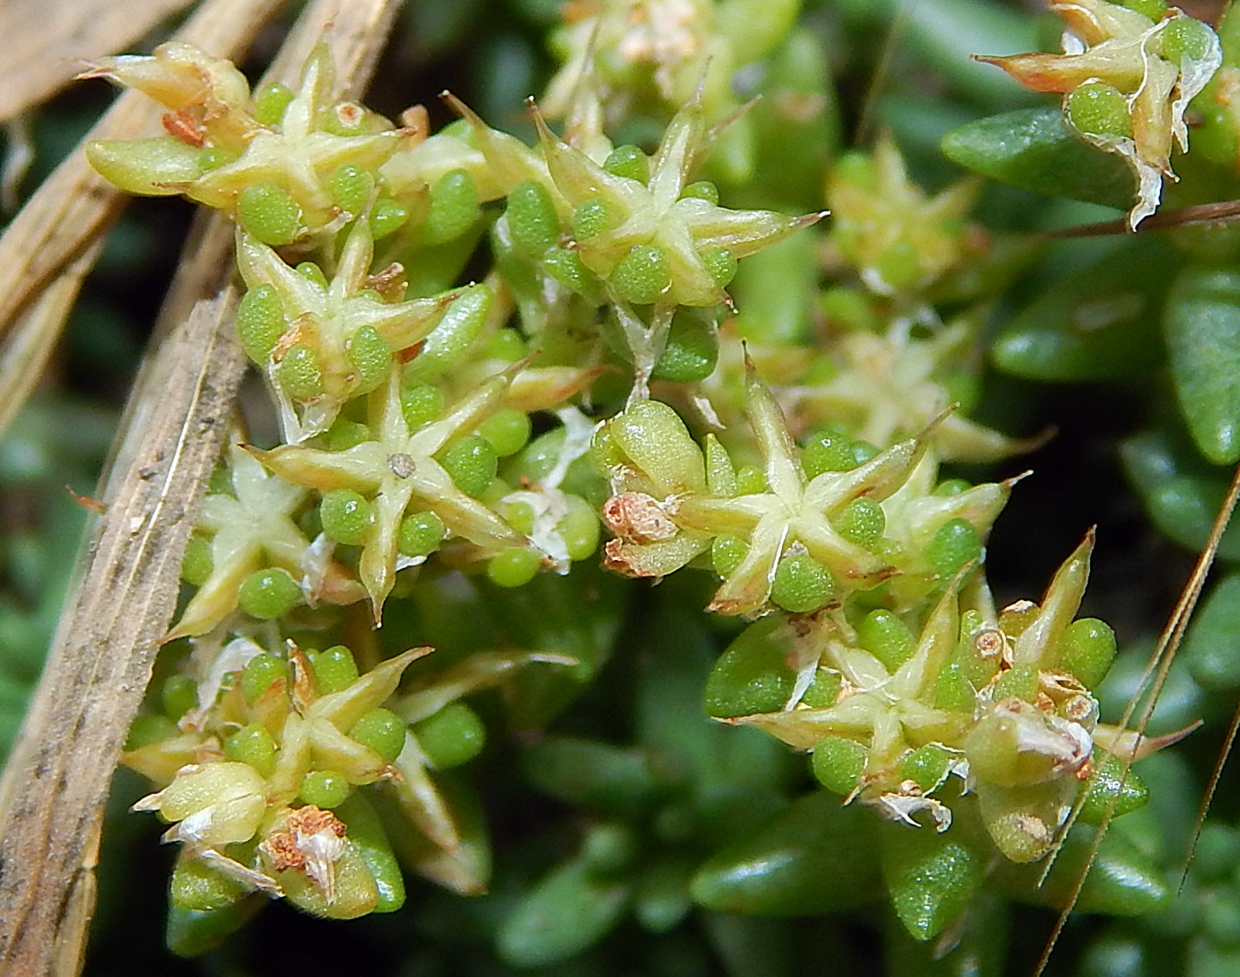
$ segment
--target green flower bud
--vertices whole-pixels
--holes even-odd
[[[719,535],[712,541],[711,552],[712,563],[717,574],[725,578],[731,575],[740,565],[749,549],[749,543],[741,537],[733,534],[724,533]]]
[[[172,674],[164,682],[161,691],[161,701],[164,713],[173,721],[177,721],[188,711],[197,706],[197,682],[189,675]]]
[[[374,187],[374,178],[365,170],[353,164],[345,164],[340,166],[332,173],[327,182],[327,187],[334,203],[343,211],[355,216],[361,213],[369,199]]]
[[[1200,61],[1206,57],[1212,46],[1211,29],[1200,21],[1188,16],[1181,15],[1170,19],[1165,25],[1159,35],[1162,57],[1178,65],[1183,65],[1185,60]]]
[[[273,619],[286,615],[302,598],[301,588],[288,572],[279,568],[269,568],[253,572],[243,583],[238,594],[238,605],[243,612],[260,619]]]
[[[227,760],[244,763],[252,767],[264,778],[270,777],[274,771],[277,757],[277,746],[269,731],[261,723],[252,723],[235,731],[225,739],[223,745],[224,755]],[[256,674],[250,681],[255,685],[262,678]],[[285,670],[270,680],[287,676]],[[243,671],[243,683],[245,675]]]
[[[352,786],[346,777],[339,772],[328,770],[315,770],[307,773],[303,778],[297,797],[302,803],[312,805],[324,809],[332,809],[343,803],[351,792]]]
[[[717,186],[712,181],[698,181],[689,184],[684,187],[681,194],[682,199],[689,198],[702,199],[713,205],[719,205],[719,194]]]
[[[204,173],[211,171],[236,160],[236,155],[222,148],[216,147],[206,147],[201,150],[198,159],[199,168]]]
[[[356,371],[357,382],[354,393],[365,393],[376,388],[385,380],[392,365],[392,351],[387,341],[375,327],[368,325],[363,325],[355,331],[346,344],[346,356]]]
[[[1131,115],[1124,95],[1114,86],[1101,82],[1086,82],[1075,89],[1067,96],[1065,108],[1067,118],[1074,128],[1083,133],[1098,136],[1106,135],[1131,137],[1133,132]]]
[[[521,450],[529,439],[533,427],[528,414],[516,408],[506,407],[500,409],[480,425],[478,434],[491,444],[498,457],[507,457]]]
[[[861,440],[852,442],[851,447],[852,455],[855,463],[855,467],[866,463],[881,453],[881,449],[877,446],[867,441]]]
[[[823,787],[837,794],[847,795],[855,789],[865,768],[867,756],[864,746],[854,741],[836,736],[828,736],[818,743],[812,750],[812,768],[815,777]]]
[[[667,256],[663,249],[656,245],[639,245],[622,258],[613,271],[610,278],[611,285],[619,296],[626,301],[639,305],[652,304],[670,287],[670,270]]]
[[[372,238],[377,241],[393,233],[405,224],[409,218],[409,211],[405,206],[390,198],[378,198],[372,207],[368,219]]]
[[[588,239],[609,229],[612,222],[606,202],[599,198],[590,198],[577,207],[572,218],[572,227],[575,238],[579,241]]]
[[[638,843],[632,829],[626,825],[612,822],[594,825],[589,829],[583,841],[581,856],[583,861],[591,870],[601,873],[615,873],[631,864],[638,850]]]
[[[359,677],[358,667],[350,650],[345,645],[336,645],[310,655],[317,690],[323,696],[348,689]]]
[[[1143,807],[1149,801],[1149,788],[1131,768],[1124,774],[1122,761],[1104,750],[1095,750],[1092,756],[1092,769],[1086,785],[1086,793],[1076,814],[1081,823],[1097,825],[1102,823],[1110,811],[1112,817],[1118,817]]]
[[[836,704],[843,686],[843,677],[840,672],[820,667],[816,670],[814,681],[801,697],[801,704],[811,708],[828,708]]]
[[[527,547],[513,546],[503,550],[488,561],[486,573],[489,579],[500,587],[515,588],[525,585],[536,576],[541,566],[541,555],[535,550]]]
[[[845,509],[838,520],[837,529],[843,537],[867,549],[872,549],[881,538],[886,525],[884,512],[880,505],[871,498],[863,496],[853,500]]]
[[[844,436],[829,430],[822,430],[812,435],[805,443],[801,453],[803,467],[807,476],[811,479],[825,472],[839,472],[848,471],[858,466],[852,451],[852,442]]]
[[[281,82],[271,82],[262,86],[254,95],[254,114],[256,121],[265,126],[275,126],[280,123],[288,106],[295,97],[293,92]]]
[[[944,710],[973,714],[977,699],[977,693],[960,664],[953,662],[944,666],[939,675],[935,693],[935,707]]]
[[[496,451],[486,439],[476,435],[471,435],[456,441],[443,454],[440,462],[455,484],[466,494],[476,498],[483,494],[497,474],[498,462]]]
[[[424,241],[429,244],[442,244],[460,237],[474,225],[480,215],[477,188],[472,176],[467,171],[458,169],[446,173],[438,179],[431,189],[429,210],[421,229]]]
[[[372,439],[371,431],[365,424],[338,417],[324,435],[327,451],[342,451]]]
[[[428,556],[436,550],[442,541],[446,531],[442,520],[433,512],[426,511],[413,513],[402,520],[398,535],[398,549],[401,554],[412,558]]]
[[[941,481],[934,489],[933,494],[942,497],[950,497],[958,495],[972,487],[970,483],[964,479],[954,478]]]
[[[288,321],[280,304],[275,288],[268,284],[261,284],[246,292],[239,301],[236,313],[236,326],[240,342],[248,357],[260,367],[266,366],[272,351],[288,326]]]
[[[915,750],[906,757],[901,765],[900,780],[914,780],[924,792],[930,792],[942,782],[947,775],[949,766],[953,757],[951,752],[938,743],[928,743]]]
[[[442,413],[446,403],[443,393],[436,387],[429,384],[418,384],[402,388],[400,396],[404,418],[409,428],[414,430],[435,419]]]
[[[452,702],[413,727],[414,735],[432,767],[440,771],[459,766],[470,760],[482,750],[486,740],[486,729],[476,712],[463,702]]]
[[[516,185],[510,193],[507,202],[506,214],[513,245],[517,250],[532,258],[537,258],[556,245],[560,232],[560,225],[551,196],[541,184],[534,181],[525,181]]]
[[[917,640],[905,623],[892,611],[880,608],[870,611],[857,627],[858,645],[873,655],[892,673],[911,658],[916,649]]]
[[[1036,665],[1017,664],[1003,672],[996,681],[993,690],[993,697],[996,701],[1008,697],[1014,697],[1030,702],[1034,702],[1038,689],[1038,671]]]
[[[348,736],[357,742],[374,750],[389,761],[394,761],[404,748],[406,731],[404,723],[395,713],[380,707],[363,714],[349,730]]]
[[[785,554],[781,559],[776,570],[771,593],[771,600],[784,609],[794,613],[806,613],[822,607],[830,597],[833,590],[833,582],[828,570],[807,554]]]
[[[1168,9],[1167,0],[1119,0],[1120,5],[1142,14],[1154,22],[1160,21]]]
[[[327,279],[320,265],[312,261],[304,261],[297,264],[294,269],[297,273],[307,280],[312,282],[320,288],[326,291],[329,286]]]
[[[533,507],[529,503],[521,501],[504,503],[501,510],[504,520],[520,532],[527,535],[533,532],[536,520],[536,514]]]
[[[290,348],[275,367],[275,381],[282,388],[286,395],[294,400],[304,402],[309,401],[323,394],[324,386],[322,370],[318,354],[314,349],[304,344],[297,344]]]
[[[578,250],[558,247],[553,247],[542,255],[543,266],[549,275],[565,288],[594,304],[602,303],[601,289],[596,276],[582,263]]]
[[[284,658],[268,652],[263,652],[251,658],[242,669],[240,685],[247,702],[253,703],[278,681],[288,682],[289,676],[288,662]]]
[[[665,347],[651,374],[652,379],[686,383],[703,380],[714,371],[718,358],[718,339],[714,323],[699,315],[681,311],[674,316],[668,334]]]
[[[962,568],[970,563],[976,564],[981,558],[983,547],[981,537],[971,523],[962,518],[953,518],[941,526],[932,539],[925,552],[926,557],[943,583],[951,581]]]
[[[1059,667],[1072,673],[1086,688],[1094,689],[1102,682],[1110,668],[1117,649],[1115,634],[1109,625],[1097,618],[1083,618],[1072,622],[1064,632],[1059,650],[1057,662]]]
[[[736,472],[737,494],[742,496],[752,494],[763,494],[767,492],[769,487],[767,483],[765,474],[761,468],[755,465],[742,465]]]
[[[600,521],[592,506],[578,495],[568,495],[567,500],[567,512],[556,525],[556,532],[564,542],[567,554],[571,561],[578,562],[592,556],[598,547],[601,526]]]
[[[708,248],[699,251],[699,256],[715,284],[720,288],[724,288],[729,285],[735,276],[739,266],[736,257],[729,250],[722,248]]]
[[[247,187],[239,195],[237,201],[237,218],[239,225],[261,243],[276,247],[291,243],[298,235],[301,229],[301,209],[286,190],[271,183],[258,183]]]
[[[527,352],[525,341],[517,330],[512,328],[503,328],[496,331],[487,341],[483,354],[487,358],[499,359],[508,362],[517,362],[524,358]]]
[[[198,858],[182,857],[177,860],[170,880],[169,903],[176,908],[206,912],[222,909],[240,900],[245,894],[245,889],[241,884],[227,877]]]
[[[643,184],[647,183],[649,176],[649,159],[639,147],[631,144],[617,146],[607,157],[603,165],[604,169],[615,175],[631,179]]]
[[[353,489],[334,489],[324,493],[320,506],[320,516],[323,530],[332,540],[345,545],[362,545],[368,537],[373,520],[373,508],[369,501]]]
[[[178,735],[180,730],[176,723],[165,715],[140,714],[133,719],[124,746],[125,751],[135,751],[144,747]]]
[[[194,534],[188,541],[181,568],[181,578],[191,586],[200,587],[209,579],[213,570],[213,555],[210,541],[200,535]]]

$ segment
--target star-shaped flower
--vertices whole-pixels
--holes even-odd
[[[374,502],[374,518],[362,547],[359,574],[373,605],[374,619],[379,622],[385,598],[392,589],[399,560],[398,546],[400,523],[408,511],[428,511],[439,517],[449,532],[468,540],[490,555],[509,547],[528,545],[528,540],[483,504],[460,490],[435,456],[452,441],[472,432],[502,404],[508,378],[502,375],[484,383],[443,417],[410,432],[402,411],[399,375],[393,370],[385,386],[371,393],[368,412],[375,437],[343,451],[334,452],[288,444],[269,451],[250,449],[263,465],[290,482],[323,492],[343,488],[355,490]]]
[[[378,387],[390,372],[394,356],[426,339],[457,299],[475,316],[484,315],[491,293],[483,286],[437,297],[393,302],[385,301],[375,289],[371,268],[374,244],[367,220],[361,218],[352,225],[332,278],[324,284],[290,267],[270,248],[240,230],[237,236],[237,264],[249,289],[267,286],[273,289],[285,324],[277,339],[275,330],[268,331],[260,344],[243,341],[252,355],[259,357],[280,402],[285,439],[293,444],[327,430],[347,400]],[[301,390],[288,391],[281,365],[293,350],[303,357],[311,353],[320,378],[309,398]],[[265,355],[259,349],[271,343]]]
[[[228,453],[233,495],[221,493],[206,495],[199,518],[198,529],[211,534],[212,573],[191,599],[177,625],[169,633],[165,640],[203,635],[221,623],[236,609],[241,586],[250,575],[266,566],[282,568],[302,583],[308,602],[350,603],[360,598],[358,584],[341,565],[329,559],[319,572],[311,573],[311,544],[292,518],[307,497],[306,490],[264,470],[260,463],[235,444]]]
[[[1063,93],[1066,117],[1083,139],[1102,149],[1122,156],[1137,180],[1137,198],[1128,216],[1130,228],[1154,212],[1160,201],[1163,176],[1175,178],[1170,163],[1173,139],[1183,152],[1188,150],[1188,131],[1183,117],[1190,101],[1206,86],[1223,60],[1219,40],[1210,28],[1173,7],[1157,22],[1125,6],[1100,0],[1075,0],[1050,4],[1066,23],[1063,54],[1034,54],[978,59],[998,65],[1025,86],[1037,91]]]
[[[663,575],[679,568],[710,546],[713,539],[726,534],[743,540],[744,554],[715,594],[709,609],[728,614],[755,615],[767,609],[780,564],[788,558],[806,555],[828,573],[838,587],[848,591],[871,588],[897,572],[882,556],[845,537],[836,525],[848,507],[861,498],[876,504],[895,492],[913,471],[924,451],[924,437],[901,442],[849,471],[827,471],[808,479],[777,402],[749,365],[745,405],[764,464],[766,491],[739,494],[729,458],[715,440],[709,439],[705,461],[669,407],[646,404],[609,422],[606,433],[623,455],[610,465],[614,494],[603,515],[617,537],[606,544],[605,553],[612,567],[635,576]]]

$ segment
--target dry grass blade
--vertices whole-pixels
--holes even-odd
[[[1137,688],[1118,724],[1120,728],[1127,729],[1143,697],[1146,701],[1136,727],[1138,735],[1129,754],[1118,757],[1123,765],[1118,787],[1114,793],[1089,848],[1083,869],[1077,878],[1047,942],[1033,976],[1042,977],[1061,933],[1082,892],[1087,877],[1115,811],[1115,807],[1137,750],[1153,712],[1192,614],[1201,596],[1223,534],[1240,499],[1240,466],[1233,475],[1229,490],[1216,515],[1210,534],[1179,599],[1150,657]],[[1212,793],[1220,767],[1216,767],[1215,777],[1210,789]]]
[[[26,321],[18,318],[56,277],[99,237],[122,207],[125,197],[92,170],[79,148],[67,158],[29,200],[0,238],[0,339]],[[262,25],[280,5],[280,0],[206,0],[176,35],[223,57],[236,56],[245,51]],[[141,93],[133,92],[121,95],[85,138],[128,138],[149,134],[158,128],[161,108]],[[10,397],[6,389],[0,397]]]
[[[62,623],[21,736],[0,781],[0,973],[34,977],[76,973],[81,967],[86,928],[94,903],[94,875],[104,801],[120,747],[143,695],[158,644],[174,613],[181,560],[202,490],[219,453],[245,360],[229,327],[236,292],[224,284],[231,230],[214,218],[191,244],[129,404],[104,497],[108,509],[96,528],[80,586]],[[358,94],[376,60],[396,12],[396,0],[320,0],[304,13],[274,67],[288,79],[324,32],[333,49],[343,94]]]
[[[143,37],[168,17],[188,6],[191,0],[145,0],[137,4],[122,4],[109,0],[9,0],[0,7],[0,36],[9,39],[5,58],[0,64],[0,121],[4,121],[45,100],[69,82],[80,69],[80,59],[119,52]],[[30,24],[38,24],[38,30],[29,29]]]

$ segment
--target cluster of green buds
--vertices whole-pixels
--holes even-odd
[[[924,618],[856,601],[842,613],[807,620],[775,615],[749,627],[721,658],[707,687],[707,706],[718,719],[764,729],[798,749],[812,751],[814,775],[829,790],[875,807],[886,817],[916,825],[921,814],[942,833],[952,825],[952,807],[974,803],[960,795],[974,794],[980,818],[995,847],[1015,863],[1043,858],[1057,842],[1074,806],[1085,824],[1101,820],[1120,786],[1120,761],[1144,755],[1157,745],[1098,722],[1098,704],[1092,693],[1108,672],[1116,648],[1113,631],[1101,620],[1076,617],[1088,573],[1092,535],[1062,564],[1040,605],[1022,600],[996,613],[959,589],[960,578],[951,583]],[[1129,774],[1115,811],[1122,814],[1144,804],[1145,792],[1135,775]]]
[[[1127,217],[1131,228],[1155,212],[1161,199],[1163,177],[1175,178],[1170,159],[1174,142],[1187,152],[1189,135],[1184,115],[1191,101],[1206,87],[1223,60],[1218,35],[1207,25],[1160,0],[1127,0],[1121,4],[1102,0],[1075,0],[1050,5],[1065,20],[1064,54],[1034,54],[982,59],[1001,67],[1022,84],[1036,91],[1062,93],[1065,116],[1074,130],[1089,143],[1122,157],[1137,181],[1136,199]]]

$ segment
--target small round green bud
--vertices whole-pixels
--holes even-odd
[[[1067,96],[1065,108],[1067,118],[1075,129],[1088,135],[1131,137],[1133,131],[1131,115],[1124,95],[1115,87],[1102,82],[1086,82],[1075,89]]]
[[[441,457],[440,462],[455,484],[466,494],[476,498],[482,495],[496,476],[498,468],[498,457],[490,442],[478,435],[471,435],[457,441],[448,447]]]
[[[386,378],[391,367],[393,358],[391,349],[387,341],[375,327],[370,325],[363,325],[356,330],[346,343],[346,356],[356,372],[357,384],[354,393],[365,393],[377,388]]]
[[[372,504],[355,490],[342,488],[330,490],[324,494],[320,506],[320,517],[323,530],[329,538],[340,544],[356,546],[361,545],[367,540],[374,517]]]
[[[550,194],[541,184],[534,181],[525,181],[516,185],[510,193],[507,202],[506,213],[513,244],[517,250],[532,258],[537,258],[556,245],[560,232],[559,220]]]
[[[942,497],[950,497],[958,495],[972,487],[968,480],[957,478],[942,480],[934,489],[933,494]]]
[[[740,565],[749,549],[749,545],[746,540],[737,535],[726,533],[716,536],[712,543],[711,550],[711,557],[715,572],[724,578],[729,577]]]
[[[220,147],[205,147],[198,156],[198,163],[201,170],[205,173],[218,168],[232,162],[237,158],[235,154]]]
[[[760,467],[753,465],[742,465],[736,471],[737,495],[763,494],[769,491],[765,475]]]
[[[458,238],[472,227],[479,217],[479,208],[477,188],[472,176],[467,171],[458,169],[446,173],[437,180],[430,192],[430,206],[421,229],[424,241],[429,244],[441,244]]]
[[[600,534],[600,521],[592,506],[577,495],[568,495],[567,500],[567,512],[556,525],[556,532],[563,540],[570,561],[577,562],[589,558],[597,550]]]
[[[238,594],[238,605],[243,612],[260,619],[272,619],[284,616],[302,599],[302,592],[299,585],[287,571],[277,568],[269,568],[253,572],[243,583]]]
[[[373,240],[377,241],[393,233],[406,223],[409,218],[409,211],[405,206],[390,198],[379,198],[373,205],[369,214],[368,220]]]
[[[371,431],[365,424],[339,417],[324,435],[327,451],[342,451],[355,446],[371,439]]]
[[[621,260],[613,271],[610,279],[612,287],[623,300],[639,305],[651,304],[657,300],[670,285],[670,270],[666,252],[658,245],[641,245],[634,248]]]
[[[828,736],[817,744],[812,750],[812,768],[815,777],[823,787],[837,794],[848,795],[857,787],[866,764],[867,756],[865,747],[854,741],[836,736]]]
[[[362,715],[350,729],[348,735],[357,742],[374,750],[389,761],[394,761],[403,749],[406,735],[404,722],[395,713],[383,708],[376,708]]]
[[[210,577],[213,570],[213,558],[211,542],[204,537],[195,533],[188,541],[181,568],[181,578],[192,586],[201,587]]]
[[[613,822],[593,825],[587,832],[583,842],[581,853],[582,860],[592,871],[604,874],[618,872],[631,864],[638,851],[638,843],[633,830],[628,825]]]
[[[446,531],[442,520],[434,512],[427,511],[413,513],[402,520],[398,535],[398,549],[401,554],[414,558],[428,556],[436,550],[443,539]]]
[[[328,179],[327,187],[333,201],[341,210],[353,215],[359,215],[368,201],[374,188],[374,179],[367,171],[353,164],[345,164],[336,168]]]
[[[713,372],[718,360],[718,339],[714,323],[702,316],[682,311],[674,316],[669,330],[665,347],[651,374],[653,379],[685,383],[694,382],[704,379]]]
[[[1212,46],[1210,28],[1200,21],[1185,15],[1180,15],[1168,20],[1159,35],[1162,57],[1178,65],[1183,65],[1185,60],[1200,61],[1205,58]]]
[[[684,186],[681,195],[682,199],[687,198],[702,199],[713,205],[719,205],[719,194],[717,186],[712,181],[697,181]]]
[[[178,735],[180,730],[176,723],[165,715],[140,714],[133,719],[124,746],[125,751],[133,751]]]
[[[245,665],[241,673],[240,686],[243,694],[248,702],[253,703],[274,684],[281,681],[287,684],[289,673],[288,663],[284,658],[268,652],[263,652],[251,658]]]
[[[312,400],[324,393],[324,384],[322,370],[318,354],[313,348],[304,344],[296,344],[285,352],[275,368],[275,381],[287,395],[294,400],[304,402]]]
[[[442,413],[446,403],[443,393],[435,386],[428,384],[418,384],[402,388],[400,396],[403,416],[410,430],[415,430],[435,419]]]
[[[270,732],[260,723],[252,723],[235,731],[224,740],[223,749],[226,760],[244,763],[254,768],[264,778],[270,777],[275,768],[277,757],[277,746]]]
[[[840,672],[821,667],[816,670],[814,680],[802,695],[801,704],[811,708],[828,708],[836,704],[843,686],[843,677]]]
[[[319,652],[311,654],[310,658],[317,690],[323,696],[348,689],[358,678],[359,674],[356,662],[350,650],[345,645],[336,645]]]
[[[947,775],[953,756],[951,752],[938,743],[928,743],[916,749],[905,758],[901,766],[900,780],[913,780],[925,792],[929,792],[939,785]]]
[[[916,648],[916,638],[900,617],[890,610],[880,608],[870,611],[857,626],[857,639],[860,647],[874,655],[892,673],[911,658]]]
[[[960,664],[953,661],[944,666],[940,672],[936,685],[935,698],[935,707],[944,710],[966,713],[972,715],[976,705],[977,695],[974,687]]]
[[[434,770],[443,770],[459,766],[472,759],[482,750],[486,740],[486,728],[476,712],[463,702],[452,702],[412,727],[415,737]]]
[[[259,241],[273,247],[289,244],[298,236],[301,228],[301,209],[286,190],[271,183],[259,183],[249,186],[240,193],[237,200],[237,220],[241,227]]]
[[[533,531],[536,520],[536,514],[534,509],[529,503],[522,501],[502,503],[502,515],[506,522],[521,533],[528,535]]]
[[[645,184],[649,178],[649,159],[639,147],[631,144],[626,144],[614,148],[604,162],[603,167],[607,172]]]
[[[601,287],[596,276],[582,262],[580,256],[576,249],[554,247],[542,254],[542,262],[545,270],[554,280],[571,292],[591,301],[598,302]]]
[[[832,594],[833,584],[829,571],[807,554],[792,553],[784,555],[779,562],[772,585],[771,598],[774,603],[791,613],[805,613],[816,610],[824,605]]]
[[[312,261],[304,261],[297,264],[294,269],[299,274],[304,278],[326,291],[329,286],[328,280],[321,267],[316,263]]]
[[[874,547],[881,537],[885,528],[885,514],[879,503],[868,497],[863,496],[853,500],[845,509],[838,520],[837,529],[843,537],[867,549]]]
[[[486,573],[489,579],[500,587],[513,588],[522,586],[529,582],[537,575],[542,563],[541,555],[531,547],[512,546],[501,551],[488,561]]]
[[[1107,675],[1116,654],[1117,646],[1114,631],[1106,622],[1095,618],[1083,618],[1072,622],[1064,632],[1058,654],[1058,666],[1072,673],[1082,684],[1091,689],[1096,688]]]
[[[811,479],[825,472],[840,472],[852,470],[858,465],[852,451],[852,442],[844,436],[829,430],[823,430],[811,435],[802,449],[802,464],[806,474]]]
[[[971,563],[976,565],[982,556],[983,546],[981,536],[969,521],[958,517],[945,522],[935,534],[925,552],[926,557],[941,581],[946,584],[951,581],[964,566]]]
[[[161,691],[161,699],[164,712],[172,721],[177,721],[187,712],[197,706],[197,682],[190,675],[172,674],[164,682]]]
[[[265,126],[274,126],[280,123],[288,106],[295,97],[293,92],[284,84],[277,82],[271,82],[262,86],[254,95],[254,114],[256,121]]]
[[[176,862],[169,885],[169,902],[172,909],[210,915],[220,912],[227,912],[235,907],[245,894],[245,888],[239,883],[197,858],[181,857]]]
[[[611,217],[606,202],[599,198],[589,198],[576,208],[572,218],[572,226],[574,237],[578,240],[585,240],[603,232],[611,227]]]
[[[1168,3],[1164,0],[1119,0],[1121,5],[1142,14],[1155,22],[1160,21],[1168,9]]]
[[[280,304],[276,290],[270,284],[261,284],[246,292],[239,301],[236,313],[236,326],[240,342],[248,357],[259,366],[266,366],[272,351],[289,324]]]
[[[867,441],[861,440],[853,441],[851,446],[852,454],[857,466],[863,465],[871,460],[881,453],[881,449],[877,446]]]
[[[715,284],[720,288],[725,288],[733,279],[738,269],[738,261],[731,251],[724,248],[706,248],[698,252],[702,261]]]
[[[1027,702],[1033,702],[1038,692],[1039,680],[1037,666],[1028,664],[1016,664],[1001,673],[994,684],[992,694],[995,701],[1011,697],[1021,699]]]
[[[516,329],[508,328],[501,328],[489,337],[484,347],[483,354],[486,358],[498,359],[508,362],[517,362],[524,358],[527,351],[525,341]]]
[[[478,434],[489,442],[499,458],[507,457],[521,450],[528,441],[532,430],[530,418],[525,412],[513,407],[505,407],[500,409],[480,425]]]
[[[313,770],[304,775],[298,794],[298,799],[303,803],[325,809],[332,809],[343,803],[351,792],[352,786],[343,774],[330,770]]]

